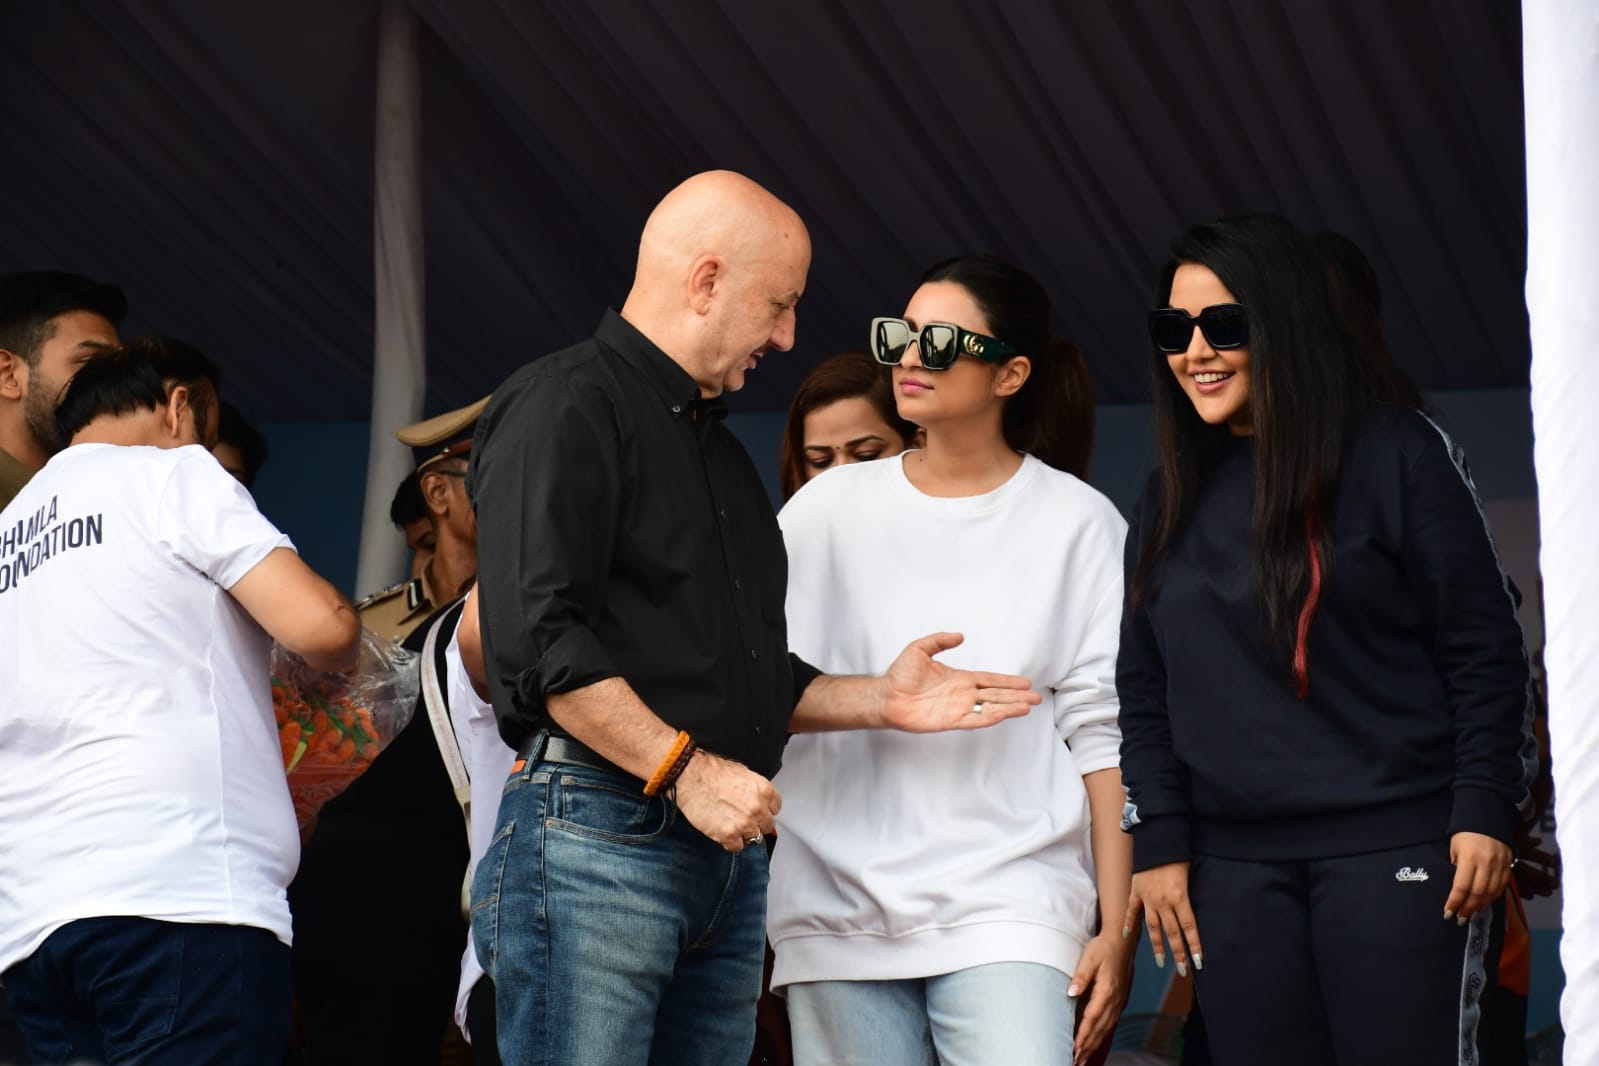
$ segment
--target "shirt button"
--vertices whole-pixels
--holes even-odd
[[[735,590],[742,590],[743,587],[741,581],[738,579],[734,579],[733,584]]]
[[[754,726],[754,735],[758,736],[762,735],[762,729],[758,726]]]
[[[725,509],[719,509],[718,512],[719,518],[725,522],[727,518],[727,513]]]
[[[756,649],[750,649],[749,653],[752,660],[758,659],[758,653]]]
[[[675,414],[680,414],[682,410],[682,406],[674,404],[671,408],[671,411]]]

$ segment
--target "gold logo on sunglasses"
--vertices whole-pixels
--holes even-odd
[[[984,352],[984,347],[980,339],[975,335],[968,333],[964,339],[964,347],[967,353],[975,356],[979,356]]]

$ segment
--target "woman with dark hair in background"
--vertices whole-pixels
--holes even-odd
[[[903,634],[937,626],[965,635],[950,660],[994,663],[1025,672],[1046,695],[1045,707],[988,731],[901,738],[850,732],[792,738],[776,785],[783,794],[767,924],[776,953],[773,986],[787,989],[796,1063],[1055,1064],[1089,1053],[1107,1038],[1125,1002],[1132,944],[1119,931],[1131,855],[1116,822],[1122,805],[1113,670],[1122,591],[1117,555],[1126,525],[1108,500],[1073,475],[1087,468],[1092,401],[1080,352],[1051,334],[1049,297],[1028,274],[994,257],[966,256],[931,268],[901,317],[873,320],[873,356],[891,366],[899,416],[924,427],[926,446],[888,460],[845,467],[804,485],[780,514],[790,563],[787,608],[791,649],[824,668],[853,673],[882,668]],[[1086,1004],[1074,1048],[1074,1002]]]
[[[917,426],[898,416],[887,369],[865,352],[847,352],[824,359],[802,382],[789,408],[780,455],[780,480],[783,499],[788,500],[806,481],[833,466],[891,457],[914,445],[918,434]]]
[[[1145,917],[1158,964],[1168,948],[1181,973],[1192,959],[1214,1059],[1221,1063],[1426,1064],[1475,1060],[1476,999],[1488,966],[1490,913],[1509,876],[1512,844],[1532,765],[1527,666],[1511,598],[1458,447],[1386,377],[1368,371],[1334,309],[1316,247],[1281,218],[1243,215],[1191,228],[1174,243],[1150,317],[1157,466],[1127,540],[1128,601],[1117,673],[1134,874],[1126,927]]]
[[[1361,370],[1369,376],[1374,393],[1389,402],[1422,410],[1425,406],[1418,387],[1393,357],[1387,345],[1381,325],[1381,289],[1375,270],[1360,246],[1343,234],[1328,230],[1318,232],[1311,237],[1320,256],[1333,307],[1339,322],[1348,333],[1353,353]]]

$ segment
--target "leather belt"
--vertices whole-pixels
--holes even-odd
[[[518,748],[518,760],[528,763],[547,762],[579,766],[620,775],[630,779],[634,777],[580,742],[569,737],[557,736],[542,731],[532,735]]]

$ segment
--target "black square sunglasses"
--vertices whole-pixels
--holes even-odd
[[[1248,345],[1248,317],[1245,309],[1241,304],[1232,303],[1207,306],[1196,316],[1191,316],[1185,309],[1165,308],[1148,312],[1149,334],[1157,350],[1168,355],[1186,353],[1192,339],[1193,329],[1197,325],[1212,348],[1219,351],[1239,348]]]

